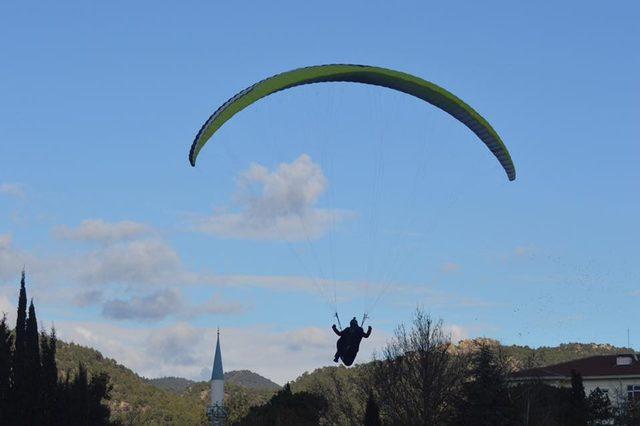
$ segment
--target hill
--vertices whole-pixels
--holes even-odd
[[[210,390],[208,382],[197,382],[177,377],[168,377],[157,379],[144,378],[112,359],[106,358],[97,350],[72,343],[58,342],[57,363],[61,377],[73,373],[79,362],[83,363],[90,374],[105,372],[110,375],[110,382],[113,387],[109,404],[112,412],[111,419],[126,424],[200,425],[206,423],[205,411],[210,397]],[[251,406],[264,404],[280,386],[265,378],[247,370],[227,372],[224,377],[229,379],[225,386],[225,402],[229,409],[231,422],[245,416]]]
[[[57,359],[61,376],[73,371],[81,361],[91,374],[101,372],[109,374],[113,388],[111,401],[112,419],[128,424],[205,425],[205,409],[210,397],[209,382],[197,382],[177,377],[168,377],[157,379],[146,379],[112,359],[103,357],[101,353],[93,349],[75,344],[59,341]],[[483,343],[499,346],[510,359],[515,369],[531,365],[547,365],[594,355],[605,355],[633,351],[628,348],[621,348],[605,344],[566,343],[556,347],[500,346],[498,341],[486,339],[465,340],[456,345],[456,350],[471,351]],[[242,418],[252,406],[264,404],[279,389],[278,385],[268,379],[247,370],[226,372],[225,400],[230,412],[230,423]],[[343,404],[345,395],[357,394],[353,388],[361,368],[325,367],[301,376],[291,384],[294,391],[308,390],[323,393],[332,404]],[[356,401],[355,407],[364,402]]]
[[[224,373],[225,385],[233,384],[242,387],[259,390],[277,391],[281,387],[272,381],[256,373],[246,370],[237,370]],[[162,378],[145,379],[146,382],[161,389],[169,391],[176,394],[181,394],[188,388],[199,382],[179,377],[160,377]]]
[[[237,370],[224,373],[225,383],[230,383],[247,388],[262,390],[276,391],[281,388],[279,385],[268,379],[256,373],[246,370]]]
[[[145,379],[146,383],[150,384],[158,388],[171,392],[175,394],[180,394],[189,387],[196,383],[195,381],[179,377],[170,376],[168,377],[155,378],[149,379]]]
[[[58,341],[57,361],[59,373],[63,376],[76,369],[80,361],[87,367],[89,374],[104,372],[108,374],[113,387],[109,404],[112,412],[112,420],[118,420],[125,424],[181,424],[190,425],[201,424],[205,419],[205,404],[197,398],[180,396],[152,385],[131,370],[111,359],[103,357],[101,353],[93,349],[74,344]]]

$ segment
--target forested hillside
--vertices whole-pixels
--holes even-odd
[[[112,387],[110,406],[113,420],[120,420],[127,424],[141,424],[147,422],[155,424],[202,424],[206,419],[204,414],[209,397],[209,386],[207,382],[197,382],[177,377],[146,379],[112,359],[103,357],[99,351],[72,343],[58,342],[57,357],[60,374],[75,368],[82,361],[90,374],[104,372],[109,375]],[[349,369],[342,367],[325,367],[304,374],[292,383],[292,391],[322,392],[332,406],[341,406],[345,410],[355,410],[354,415],[363,413],[365,401],[362,397],[357,401],[349,401],[356,393],[354,388],[357,384],[357,376],[363,369],[361,365]],[[611,354],[632,351],[605,344],[568,343],[555,347],[532,348],[525,346],[499,346],[515,369],[533,363],[537,365],[546,365],[589,356]],[[266,378],[246,370],[226,372],[225,399],[230,411],[230,420],[235,421],[244,417],[252,406],[263,404],[271,398],[280,387]],[[481,342],[498,347],[500,342],[487,339],[461,341],[453,350],[466,352],[475,350]]]
[[[194,382],[190,380],[176,377],[156,379],[145,379],[112,359],[103,357],[101,353],[96,350],[75,344],[58,341],[57,359],[59,371],[64,375],[66,371],[71,371],[81,362],[86,366],[90,375],[104,372],[109,375],[112,386],[110,406],[113,420],[118,420],[126,424],[159,424],[192,425],[203,424],[206,420],[205,414],[206,406],[210,398],[209,382]],[[271,381],[247,370],[225,373],[229,379],[225,386],[225,399],[230,411],[230,419],[238,419],[245,415],[251,406],[259,405],[267,401],[280,386]]]

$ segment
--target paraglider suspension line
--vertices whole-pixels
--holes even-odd
[[[336,317],[338,325],[340,330],[342,330],[342,327],[339,316],[336,310],[334,313],[335,318]]]
[[[364,327],[365,320],[369,318],[367,313],[364,313],[362,319],[360,326],[363,327]]]

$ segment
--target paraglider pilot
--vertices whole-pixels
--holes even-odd
[[[335,324],[331,326],[333,330],[340,337],[337,342],[337,350],[334,358],[334,362],[338,362],[341,358],[344,365],[348,366],[352,365],[357,355],[362,338],[368,338],[373,330],[370,325],[366,333],[365,333],[362,327],[359,326],[355,316],[350,322],[350,326],[340,331]]]

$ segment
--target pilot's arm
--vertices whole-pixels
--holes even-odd
[[[369,326],[367,331],[363,336],[364,338],[368,338],[370,335],[372,331],[372,327],[370,326]]]
[[[332,325],[332,330],[335,331],[333,332],[339,336],[343,335],[342,334],[342,332],[338,330],[335,324]]]

